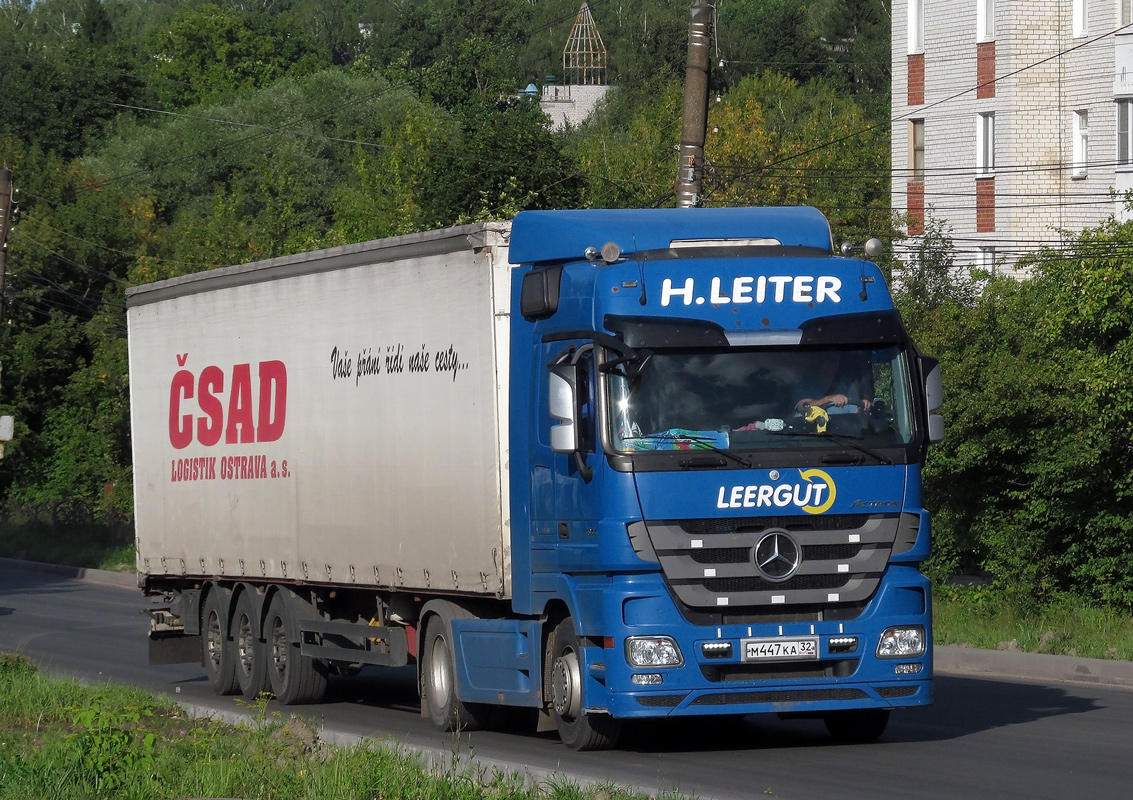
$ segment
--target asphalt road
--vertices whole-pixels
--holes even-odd
[[[943,798],[1027,798],[1128,797],[1133,785],[1133,691],[1088,683],[937,675],[935,705],[896,713],[882,741],[868,745],[832,745],[820,722],[754,716],[740,719],[649,723],[629,730],[619,751],[581,754],[567,750],[554,736],[522,732],[478,732],[459,739],[435,731],[418,713],[412,670],[372,670],[353,680],[333,682],[329,703],[282,710],[311,716],[329,741],[346,744],[365,739],[379,739],[438,760],[471,750],[480,766],[505,765],[543,781],[552,773],[578,782],[606,781],[655,793],[673,790],[704,798]],[[145,601],[135,588],[0,566],[0,651],[25,653],[49,672],[73,675],[90,682],[130,683],[172,696],[198,712],[233,718],[247,711],[233,700],[212,695],[198,665],[147,666]]]

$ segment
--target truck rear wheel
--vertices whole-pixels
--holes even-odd
[[[571,749],[581,751],[610,749],[616,746],[621,730],[621,722],[606,714],[591,714],[583,712],[584,706],[582,675],[582,655],[579,641],[571,618],[566,618],[557,626],[550,641],[549,661],[550,665],[550,685],[548,695],[551,699],[552,711],[561,740]]]
[[[884,733],[890,718],[890,709],[856,709],[827,712],[822,717],[828,731],[834,740],[841,742],[867,742],[876,740]]]
[[[421,671],[420,680],[423,706],[435,727],[443,731],[478,730],[484,727],[491,708],[478,704],[464,703],[459,698],[451,624],[453,616],[469,616],[464,610],[450,603],[445,603],[428,619],[421,652]]]
[[[209,682],[215,694],[222,696],[236,693],[237,686],[232,642],[226,637],[227,629],[225,622],[225,606],[220,590],[214,590],[207,595],[202,613],[203,619],[201,640],[202,644],[202,659]]]
[[[236,682],[241,693],[247,700],[254,700],[259,694],[268,690],[269,686],[266,667],[267,657],[267,645],[256,636],[256,624],[251,597],[247,592],[242,592],[236,604],[232,629],[232,641]]]
[[[327,680],[325,667],[314,659],[302,656],[299,642],[291,640],[288,634],[289,610],[282,594],[276,593],[270,604],[265,628],[267,657],[266,670],[271,690],[283,705],[295,705],[321,702],[326,692]]]

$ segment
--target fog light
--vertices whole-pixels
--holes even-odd
[[[916,674],[921,672],[923,665],[920,663],[904,663],[895,665],[895,674],[901,675]]]
[[[909,658],[918,657],[924,654],[926,646],[924,628],[920,626],[912,626],[910,627],[894,627],[886,629],[883,633],[877,647],[876,652],[877,658]]]
[[[625,644],[625,652],[628,663],[634,667],[650,667],[681,666],[684,662],[680,649],[672,638],[667,636],[627,637]]]
[[[663,683],[663,675],[655,673],[651,673],[649,674],[635,674],[630,677],[633,684],[640,685],[658,685]]]
[[[705,642],[701,644],[702,654],[707,658],[727,658],[732,656],[733,650],[732,642],[725,642],[717,641],[715,642]]]

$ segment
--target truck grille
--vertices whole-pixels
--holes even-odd
[[[864,514],[856,515],[809,515],[656,521],[645,524],[648,536],[666,580],[679,601],[690,609],[713,610],[766,607],[817,606],[833,603],[861,603],[873,594],[885,570],[899,533],[898,551],[909,548],[903,542],[916,532],[907,530],[915,521],[914,515],[890,514]],[[756,549],[771,533],[780,535],[767,541],[787,552],[778,574],[767,566],[762,570],[757,566]]]

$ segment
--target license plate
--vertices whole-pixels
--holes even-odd
[[[800,637],[798,638],[774,638],[746,639],[742,641],[743,651],[743,661],[747,662],[758,661],[777,661],[818,660],[818,637]]]

